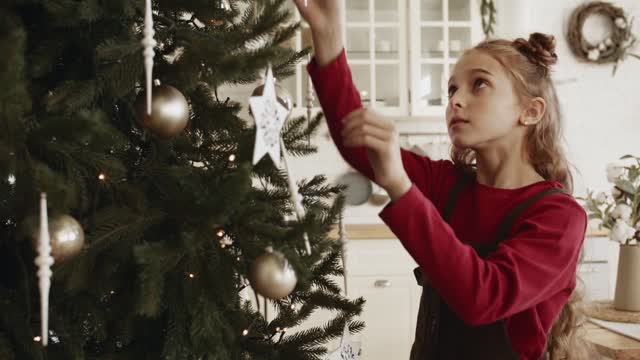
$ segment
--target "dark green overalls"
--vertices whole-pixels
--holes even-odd
[[[410,360],[515,360],[519,358],[511,346],[506,330],[504,320],[481,326],[471,326],[464,323],[449,307],[441,298],[418,267],[414,271],[418,284],[424,287],[421,297],[414,343],[411,352]],[[540,192],[513,207],[499,224],[494,242],[487,244],[470,244],[483,259],[497,249],[499,243],[506,239],[514,222],[524,209],[540,198],[553,193],[564,193],[560,188],[550,188]],[[460,178],[448,195],[442,215],[444,220],[448,222],[461,192],[472,179],[465,175]],[[546,351],[540,360],[547,360]]]

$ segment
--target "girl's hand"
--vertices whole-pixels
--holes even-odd
[[[362,146],[366,148],[369,161],[374,173],[375,182],[388,192],[392,201],[402,196],[411,188],[412,184],[403,166],[399,141],[399,136],[393,121],[384,117],[368,108],[362,108],[352,112],[343,119],[344,127],[342,133],[343,145],[348,146]]]
[[[305,0],[293,0],[301,15],[310,26],[313,31],[327,30],[341,26],[340,25],[340,9],[341,3],[346,0],[306,0],[307,4],[305,7]]]
[[[341,24],[341,7],[344,0],[306,0],[307,4],[305,7],[305,0],[293,0],[301,15],[310,26],[312,33],[315,55],[317,63],[321,66],[329,63],[337,57],[342,50],[343,46]]]

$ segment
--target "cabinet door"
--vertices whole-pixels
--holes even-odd
[[[369,105],[384,114],[389,115],[408,115],[407,47],[406,22],[407,0],[350,0],[345,2],[345,42],[348,60],[351,67],[354,81],[359,90],[364,106]]]
[[[412,298],[414,283],[409,276],[397,275],[393,276],[356,276],[350,277],[351,297],[365,297],[366,303],[361,318],[365,323],[365,328],[359,335],[361,342],[363,359],[373,360],[408,359],[414,335],[412,316],[413,303]]]
[[[481,37],[479,11],[475,0],[410,0],[410,26],[411,100],[411,115],[424,116],[444,117],[446,105],[448,101],[447,86],[451,71],[457,60],[464,50],[474,45]]]
[[[606,262],[585,262],[578,265],[578,275],[584,286],[584,295],[587,300],[606,300],[610,298],[609,293],[610,288],[609,279],[609,264]]]

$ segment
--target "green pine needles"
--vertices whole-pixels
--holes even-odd
[[[252,121],[238,115],[249,99],[220,99],[217,91],[223,85],[255,83],[269,62],[279,80],[293,74],[295,64],[308,56],[309,48],[297,53],[283,45],[299,28],[284,0],[230,1],[231,9],[220,14],[211,0],[153,0],[156,40],[154,77],[180,90],[189,100],[191,111],[188,128],[172,140],[160,140],[142,130],[134,117],[133,102],[145,83],[141,44],[144,0],[4,0],[0,6],[0,263],[0,359],[65,359],[321,359],[327,354],[327,342],[340,336],[347,320],[353,332],[362,330],[364,323],[354,320],[362,311],[364,299],[347,300],[339,291],[342,273],[340,244],[328,236],[343,211],[342,188],[328,184],[324,176],[298,181],[307,216],[298,223],[283,220],[293,213],[284,172],[276,168],[267,156],[254,167],[251,163],[255,132]],[[84,250],[73,259],[54,265],[50,301],[50,335],[48,348],[33,340],[40,328],[40,305],[32,235],[37,229],[38,200],[41,192],[47,192],[50,216],[69,214],[82,224],[86,237]],[[290,297],[270,303],[278,310],[265,320],[262,312],[239,295],[251,261],[270,245],[284,254],[298,274],[298,285]],[[304,156],[317,151],[306,139],[316,132],[322,120],[321,113],[309,121],[302,117],[289,119],[281,134],[286,148],[293,156]],[[328,310],[334,315],[326,324],[295,333],[295,327],[305,322],[317,310]],[[302,235],[308,233],[314,253],[305,255]],[[219,229],[233,242],[230,246],[220,247]],[[210,25],[213,18],[224,25]],[[276,329],[289,329],[283,336]]]

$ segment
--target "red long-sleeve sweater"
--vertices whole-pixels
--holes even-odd
[[[496,252],[484,259],[462,242],[485,243],[493,241],[497,225],[511,207],[538,192],[550,187],[563,188],[559,182],[543,181],[516,189],[503,189],[486,186],[474,181],[464,190],[448,223],[443,220],[439,211],[443,209],[445,199],[457,178],[452,161],[437,161],[402,150],[402,159],[404,167],[413,184],[409,192],[384,208],[379,215],[419,265],[443,299],[462,320],[471,325],[489,324],[504,318],[508,336],[515,351],[525,360],[538,360],[544,351],[548,331],[576,286],[576,268],[585,233],[587,220],[585,211],[571,196],[560,194],[545,197],[531,205],[513,225],[509,238],[502,243]],[[342,156],[351,166],[369,178],[374,180],[364,147],[343,147],[341,136],[342,120],[346,115],[362,106],[343,50],[339,57],[331,63],[321,67],[313,60],[307,67],[326,118],[333,140]]]

